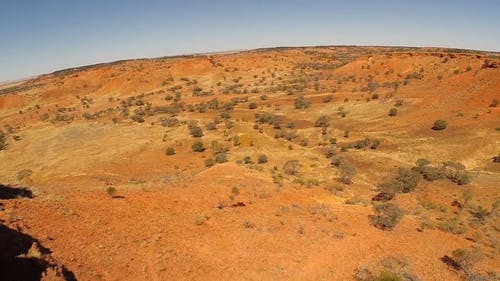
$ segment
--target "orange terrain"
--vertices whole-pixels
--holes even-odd
[[[232,53],[129,60],[64,70],[20,82],[0,84],[0,280],[347,280],[366,281],[389,280],[500,280],[500,191],[500,54],[450,49],[337,46],[263,49]]]

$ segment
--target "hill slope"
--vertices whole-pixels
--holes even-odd
[[[428,48],[355,47],[351,46],[265,49],[234,53],[123,61],[60,71],[0,88],[0,122],[4,144],[0,154],[0,184],[30,188],[35,198],[1,200],[0,220],[8,227],[27,233],[52,250],[51,257],[66,266],[78,280],[227,280],[231,279],[352,280],[371,280],[386,270],[409,280],[459,280],[480,274],[485,278],[498,278],[498,245],[500,165],[492,159],[500,153],[500,95],[500,73],[497,54]],[[446,128],[439,130],[435,120],[445,120]]]

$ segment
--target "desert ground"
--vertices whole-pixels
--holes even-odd
[[[500,104],[500,54],[456,49],[336,46],[330,47],[276,48],[227,53],[129,60],[70,69],[0,86],[0,280],[346,280],[367,281],[400,280],[500,280]]]

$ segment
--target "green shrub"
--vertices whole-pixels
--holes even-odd
[[[170,147],[168,147],[165,152],[166,155],[174,155],[175,153],[175,152],[174,148]]]
[[[375,205],[373,208],[375,215],[369,216],[370,222],[376,227],[383,230],[392,230],[399,222],[404,215],[402,211],[395,205],[391,203],[382,203],[384,204]]]
[[[259,164],[263,164],[268,162],[268,159],[266,155],[264,154],[260,154],[258,157],[257,161]]]
[[[205,148],[203,142],[199,141],[195,142],[192,146],[192,150],[195,152],[201,152],[205,151]]]
[[[442,130],[446,129],[447,125],[448,125],[447,121],[440,119],[435,121],[433,126],[432,129],[435,130]]]

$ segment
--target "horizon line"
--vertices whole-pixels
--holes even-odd
[[[185,53],[162,56],[147,57],[127,58],[111,61],[107,61],[75,66],[67,68],[57,69],[50,72],[35,75],[11,80],[0,81],[0,86],[4,86],[10,84],[19,83],[24,81],[38,78],[44,76],[57,74],[58,72],[71,71],[76,71],[99,66],[137,60],[149,60],[174,58],[191,57],[215,55],[226,55],[257,51],[269,51],[275,49],[291,49],[314,48],[350,47],[371,48],[386,48],[427,49],[448,50],[465,51],[461,53],[481,53],[489,55],[500,55],[500,51],[484,50],[447,47],[425,46],[384,45],[365,45],[346,44],[342,45],[304,45],[274,46],[245,49],[221,50],[202,52]]]

